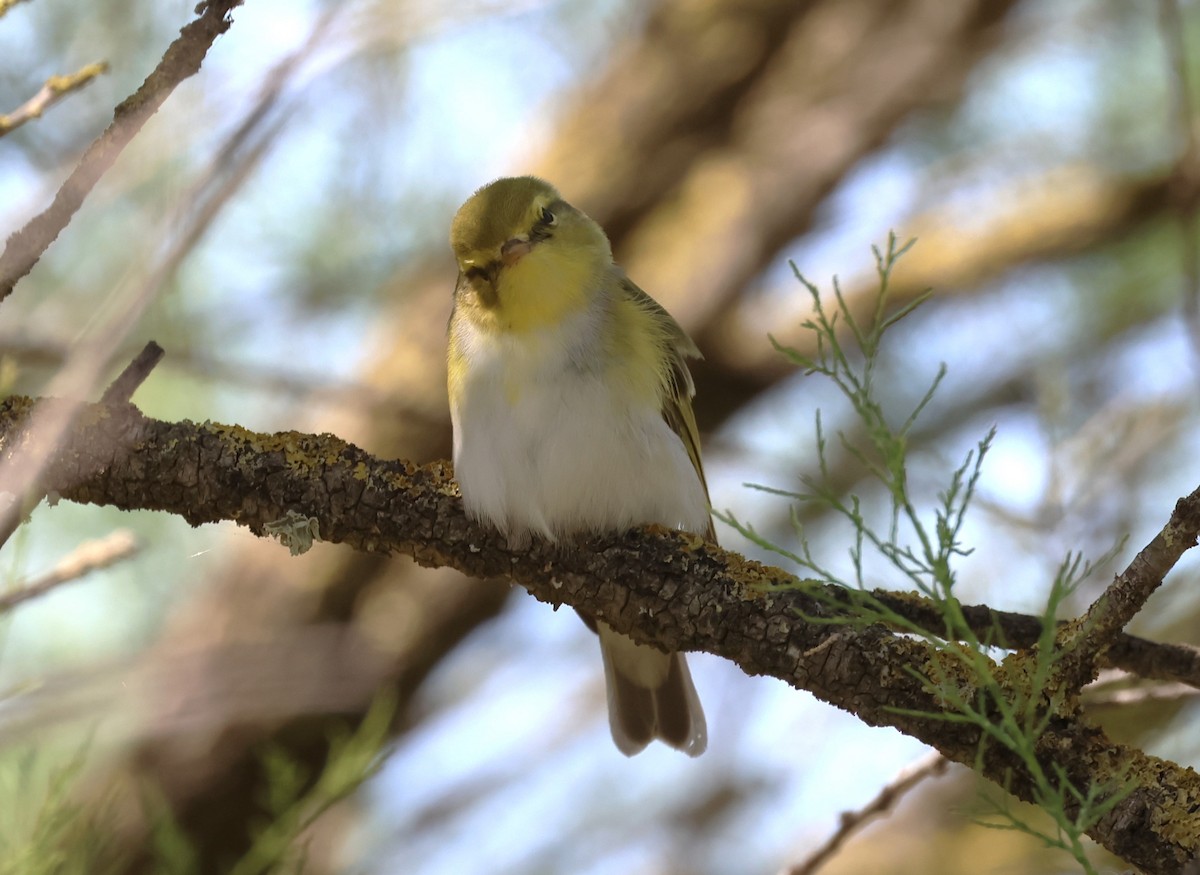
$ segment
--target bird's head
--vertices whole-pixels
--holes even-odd
[[[450,240],[461,274],[456,292],[457,303],[475,322],[501,330],[516,332],[556,325],[573,313],[583,309],[600,288],[605,272],[613,265],[610,243],[598,224],[565,201],[553,186],[535,176],[501,178],[481,188],[460,207],[452,222]]]

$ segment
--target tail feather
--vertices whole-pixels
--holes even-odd
[[[628,756],[638,753],[656,738],[694,758],[706,749],[707,735],[705,718],[683,654],[663,652],[651,647],[639,644],[599,622],[598,627],[605,671],[611,732],[617,747]]]

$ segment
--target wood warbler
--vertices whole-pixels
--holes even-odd
[[[460,269],[449,328],[448,373],[455,471],[468,513],[506,534],[512,547],[527,543],[535,535],[555,542],[583,534],[619,532],[640,524],[655,523],[703,534],[715,540],[691,400],[695,390],[685,359],[700,352],[673,318],[614,265],[609,240],[596,222],[564,201],[551,185],[535,177],[502,178],[481,188],[463,204],[452,221],[450,241]],[[637,753],[656,737],[694,757],[705,751],[706,723],[684,656],[638,644],[602,623],[590,623],[599,635],[606,677],[610,725],[615,744],[626,756]]]

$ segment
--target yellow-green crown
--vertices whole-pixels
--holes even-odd
[[[557,190],[544,180],[531,176],[498,179],[482,187],[462,205],[451,223],[450,242],[457,257],[462,258],[471,253],[496,249],[515,234],[527,231],[535,204],[540,207],[561,199]]]

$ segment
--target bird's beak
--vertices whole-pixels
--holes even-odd
[[[529,240],[521,238],[513,238],[504,243],[501,248],[501,259],[505,267],[512,267],[523,257],[530,252],[532,248],[532,244]]]

